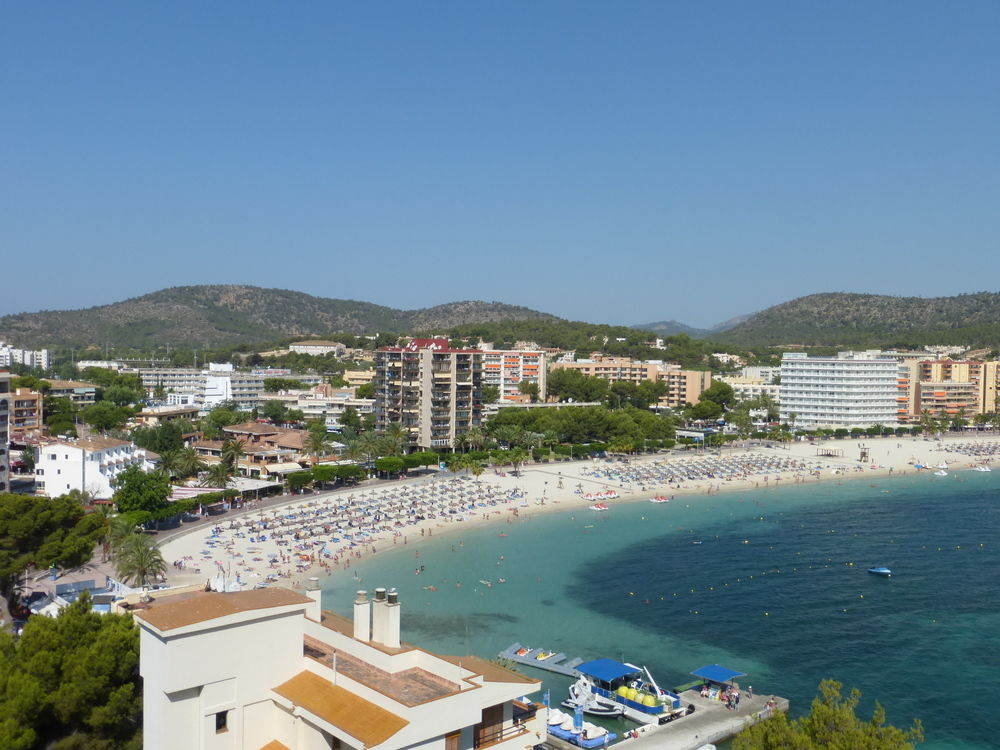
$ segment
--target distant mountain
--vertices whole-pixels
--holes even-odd
[[[940,344],[962,344],[991,347],[1000,346],[1000,293],[982,292],[948,297],[928,298],[842,293],[827,293],[805,296],[762,310],[727,330],[711,334],[713,340],[739,346],[874,346]]]
[[[558,321],[557,317],[529,309],[495,302],[465,301],[406,311],[358,301],[317,297],[294,291],[235,285],[178,286],[116,303],[83,310],[25,313],[0,317],[0,338],[18,345],[38,347],[103,345],[143,348],[165,345],[209,347],[272,341],[293,336],[325,335],[336,332],[366,333],[442,330],[468,323],[481,323],[540,318]]]
[[[662,337],[680,334],[685,334],[693,338],[708,338],[713,334],[727,330],[741,323],[750,317],[750,315],[742,315],[720,323],[711,328],[707,329],[692,327],[674,320],[656,322],[652,323],[632,325],[632,328],[653,332]]]

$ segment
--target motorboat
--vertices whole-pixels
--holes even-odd
[[[610,659],[598,659],[577,665],[578,679],[570,688],[569,697],[564,705],[578,707],[586,713],[598,715],[622,715],[634,721],[645,724],[661,724],[683,715],[688,711],[682,707],[680,696],[659,687],[647,668]]]
[[[943,469],[940,469],[932,473],[936,476],[948,476],[948,472]]]
[[[978,465],[973,468],[974,471],[981,472],[991,472],[991,468],[987,466],[983,465]]]
[[[654,496],[656,497],[650,498],[649,502],[656,503],[668,503],[670,498],[663,496]]]
[[[873,567],[869,568],[867,572],[874,575],[885,577],[891,577],[891,571],[888,567],[880,566],[878,567]]]
[[[597,503],[589,507],[589,509],[595,511],[607,511],[611,507],[604,503]]]

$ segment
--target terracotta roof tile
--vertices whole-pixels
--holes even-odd
[[[260,748],[260,750],[292,750],[288,746],[276,740],[272,740]]]
[[[296,604],[304,604],[312,602],[308,597],[284,588],[278,587],[231,593],[198,592],[186,597],[159,603],[155,601],[149,606],[134,610],[133,614],[161,631],[166,631],[242,612]]]
[[[452,656],[440,655],[440,658],[462,667],[482,676],[485,682],[495,682],[539,684],[541,681],[504,667],[477,656]]]
[[[295,705],[308,711],[363,743],[365,747],[374,747],[386,741],[408,724],[407,720],[360,697],[341,687],[334,685],[311,671],[304,671],[275,688],[274,692],[289,700]]]

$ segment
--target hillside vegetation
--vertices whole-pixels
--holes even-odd
[[[317,297],[296,291],[232,285],[173,287],[125,301],[83,310],[28,313],[0,317],[0,336],[20,346],[42,347],[104,345],[147,349],[162,345],[210,347],[281,340],[290,336],[321,336],[336,332],[363,334],[379,332],[407,332],[415,330],[444,330],[460,324],[495,322],[537,318],[556,320],[553,316],[530,309],[493,302],[465,301],[406,311],[358,301]]]
[[[743,347],[776,346],[921,346],[927,344],[966,344],[974,346],[995,346],[1000,340],[1000,293],[980,292],[949,297],[927,298],[841,293],[814,294],[777,305],[750,316],[747,320],[725,331],[711,335],[711,340]]]

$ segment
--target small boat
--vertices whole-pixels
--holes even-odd
[[[948,476],[948,472],[943,469],[940,469],[932,473],[936,476]]]
[[[983,465],[978,465],[973,468],[974,471],[981,472],[991,472],[991,468],[987,466]]]
[[[669,503],[669,498],[662,496],[655,496],[648,501],[655,503]]]
[[[589,510],[600,511],[604,511],[609,510],[609,506],[604,503],[596,503],[595,505],[589,506]]]
[[[568,700],[562,705],[580,708],[583,712],[595,715],[612,716],[620,714],[641,724],[660,724],[672,718],[681,708],[680,696],[659,687],[647,668],[608,659],[599,659],[577,665],[578,679],[570,688]]]
[[[874,575],[885,577],[891,577],[891,571],[888,567],[880,566],[878,567],[873,567],[869,568],[867,572]]]

